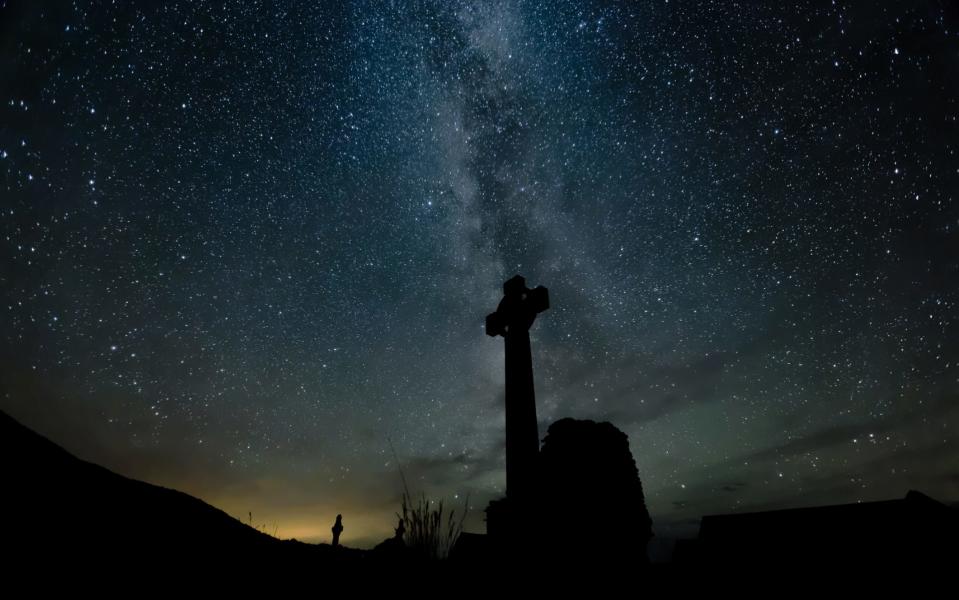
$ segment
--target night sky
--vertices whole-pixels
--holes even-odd
[[[473,507],[467,529],[483,531],[482,508],[504,492],[503,342],[484,335],[484,319],[501,298],[502,281],[517,273],[549,289],[552,307],[531,328],[541,437],[550,422],[565,416],[611,421],[629,435],[658,536],[670,536],[704,514],[902,497],[912,487],[947,502],[959,499],[959,10],[953,2],[745,2],[187,2],[0,1],[0,408],[80,456],[126,475],[188,492],[282,537],[328,542],[334,516],[343,512],[343,543],[366,547],[392,534],[401,491],[397,455],[413,491]]]

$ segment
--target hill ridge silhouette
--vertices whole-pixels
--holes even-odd
[[[60,468],[75,468],[87,470],[87,476],[113,479],[117,484],[141,487],[142,491],[152,491],[158,494],[168,495],[170,500],[195,503],[197,509],[208,511],[211,517],[228,519],[229,523],[250,536],[267,540],[276,539],[243,523],[221,509],[185,492],[126,476],[111,470],[101,465],[79,458],[48,438],[20,423],[10,415],[0,409],[0,451],[3,457],[5,472],[22,475],[28,483],[40,483],[37,479],[44,476],[44,472],[36,470],[36,467],[45,467],[58,466],[46,460],[43,464],[31,464],[39,462],[34,455],[31,463],[22,462],[24,448],[30,446],[47,454],[44,458],[63,461]]]
[[[314,571],[326,567],[340,569],[363,558],[365,551],[276,539],[248,525],[200,499],[186,493],[128,477],[82,459],[0,410],[0,465],[6,481],[0,499],[0,512],[10,524],[3,531],[4,549],[13,556],[10,567],[73,569],[90,572],[110,566],[137,572],[159,567],[173,569],[179,576],[212,575],[226,568],[307,565]]]

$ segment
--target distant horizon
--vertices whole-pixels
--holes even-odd
[[[281,524],[277,521],[257,518],[248,511],[246,516],[232,513],[202,497],[181,489],[177,490],[186,493],[222,511],[240,522],[279,540],[293,540],[313,544],[330,544],[332,536],[322,519],[307,518],[299,528]],[[793,506],[734,510],[729,513],[715,513],[684,521],[659,523],[653,514],[654,537],[650,542],[650,557],[654,563],[669,560],[673,543],[683,539],[693,539],[697,537],[701,518],[721,514],[738,514],[831,506],[819,504],[797,504]],[[359,519],[360,523],[375,524],[367,530],[371,532],[365,536],[356,537],[349,534],[356,516],[349,513],[343,513],[345,528],[340,540],[341,545],[368,551],[394,535],[391,527],[384,528],[381,534],[375,532],[380,519],[369,516],[365,519]],[[959,510],[959,498],[948,499],[934,498],[932,499]],[[877,502],[904,499],[905,491],[900,497],[873,499],[864,502]],[[176,489],[158,482],[145,481],[154,485]],[[486,529],[471,531],[467,529],[467,533],[484,534]],[[331,527],[335,519],[334,515],[328,520]],[[121,472],[116,473],[125,477],[135,478]],[[86,460],[65,448],[63,448],[78,458]],[[60,446],[56,441],[45,436],[51,442]],[[459,512],[463,505],[455,507]],[[478,512],[483,513],[484,507]]]

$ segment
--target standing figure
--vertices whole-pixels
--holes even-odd
[[[342,515],[338,514],[336,518],[335,522],[332,528],[332,546],[335,547],[339,546],[339,539],[340,535],[343,530],[342,519]]]

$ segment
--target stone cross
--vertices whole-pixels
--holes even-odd
[[[518,274],[504,283],[504,296],[495,312],[486,317],[486,333],[490,336],[502,336],[505,341],[505,390],[507,497],[521,501],[527,499],[535,482],[535,467],[539,450],[539,439],[536,413],[529,330],[537,315],[549,308],[548,289],[542,286],[531,290],[526,287],[525,279]]]

